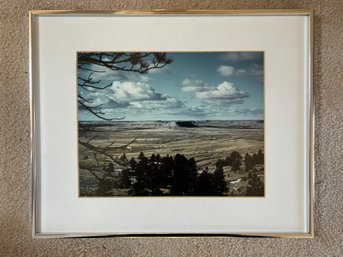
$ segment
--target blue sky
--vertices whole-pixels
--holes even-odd
[[[186,52],[184,53],[167,53],[168,58],[174,59],[172,63],[161,69],[152,70],[143,75],[138,73],[123,71],[113,71],[103,67],[90,66],[92,69],[101,70],[101,73],[92,73],[93,81],[100,81],[97,86],[110,85],[107,89],[90,92],[79,88],[79,94],[90,100],[94,106],[100,106],[102,112],[108,117],[124,117],[126,121],[145,120],[247,120],[254,119],[263,120],[264,106],[264,67],[263,52],[200,52],[192,53]],[[100,120],[88,111],[78,110],[79,120]],[[89,71],[79,70],[79,76],[89,76]]]

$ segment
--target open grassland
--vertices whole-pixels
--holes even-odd
[[[130,127],[128,122],[128,127],[105,126],[107,127],[95,126],[90,129],[79,129],[79,140],[86,142],[91,139],[90,143],[98,147],[104,148],[113,143],[107,148],[107,152],[115,158],[119,158],[125,153],[128,159],[137,158],[142,151],[147,158],[153,154],[174,156],[178,153],[184,155],[188,158],[195,158],[199,171],[207,167],[210,172],[214,172],[216,163],[219,159],[223,160],[230,155],[232,151],[238,151],[243,157],[247,153],[257,153],[260,149],[264,152],[264,133],[263,128],[236,128],[214,127],[172,127],[134,128]],[[231,184],[230,189],[231,195],[244,195],[246,189],[248,172],[245,172],[244,163],[242,161],[241,171],[236,172],[232,172],[230,166],[224,166],[225,180]],[[79,150],[80,167],[93,165],[96,161],[92,150],[80,145]],[[80,169],[80,180],[82,181],[95,179],[87,170]],[[98,162],[108,161],[107,157],[97,153]],[[259,177],[264,181],[264,169],[257,172]],[[126,145],[133,140],[136,140],[124,148],[119,148]],[[120,169],[120,165],[116,168]]]

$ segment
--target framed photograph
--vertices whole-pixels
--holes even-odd
[[[313,196],[314,174],[313,155],[314,127],[312,86],[313,82],[313,13],[306,10],[195,10],[183,11],[158,10],[154,11],[30,11],[30,61],[32,140],[32,211],[33,237],[147,236],[230,236],[313,237]]]

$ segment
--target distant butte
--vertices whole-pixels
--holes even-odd
[[[198,127],[193,121],[178,121],[177,120],[176,125],[180,127],[185,127],[189,128]]]

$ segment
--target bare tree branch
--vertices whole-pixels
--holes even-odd
[[[93,152],[94,158],[96,161],[98,166],[100,166],[99,162],[97,158],[96,153],[94,153]],[[90,141],[89,139],[88,143]]]
[[[83,84],[79,84],[78,82],[78,86],[89,92],[95,93],[96,91],[88,89],[86,86],[85,88]],[[80,95],[79,93],[78,96]]]
[[[104,147],[104,149],[107,149],[115,143],[117,141],[113,141],[113,142],[108,145],[109,146]]]
[[[88,106],[84,103],[82,101],[78,100],[78,103],[86,110],[90,112],[97,117],[103,120],[111,121],[116,120],[122,120],[126,117],[116,118],[109,118],[102,116],[103,113],[99,111],[93,110],[96,108],[102,105],[94,106],[96,107]]]
[[[102,90],[107,88],[111,86],[113,84],[111,83],[103,87],[98,87],[91,85],[79,85],[84,88],[85,87],[96,89]]]
[[[122,150],[126,149],[126,148],[137,140],[137,138],[134,138],[134,139],[125,145],[124,145],[117,147],[108,147],[108,149],[124,149]]]
[[[87,143],[88,143],[97,137],[97,135],[94,136],[87,141]]]
[[[124,149],[131,144],[136,141],[136,137],[135,139],[129,142],[129,143],[122,146],[114,147],[103,148],[95,146],[87,142],[82,142],[80,139],[79,142],[80,144],[85,147],[89,149],[104,155],[110,159],[115,163],[123,167],[125,167],[129,168],[129,166],[128,164],[123,162],[118,159],[114,158],[113,156],[108,153],[108,150],[119,149]]]
[[[100,84],[101,80],[94,81],[92,77],[95,72],[105,72],[107,71],[93,69],[94,66],[104,67],[114,71],[121,71],[134,72],[144,74],[148,73],[148,71],[155,69],[160,69],[173,62],[173,60],[167,57],[166,53],[151,52],[141,53],[137,52],[127,53],[121,53],[101,52],[97,53],[87,52],[78,53],[78,70],[90,71],[87,78],[85,78],[80,75],[78,77],[78,87],[91,93],[95,93],[99,90],[103,90],[111,86],[112,83],[102,87],[100,86],[95,86],[95,84]],[[86,104],[92,102],[85,97],[80,95],[80,90],[78,94],[79,100],[79,107],[81,107],[100,119],[109,121],[112,120],[123,120],[124,118],[109,118],[95,107]]]
[[[93,102],[87,99],[80,95],[78,95],[78,99],[79,98],[85,101],[86,102],[92,104],[90,103],[94,103]]]

